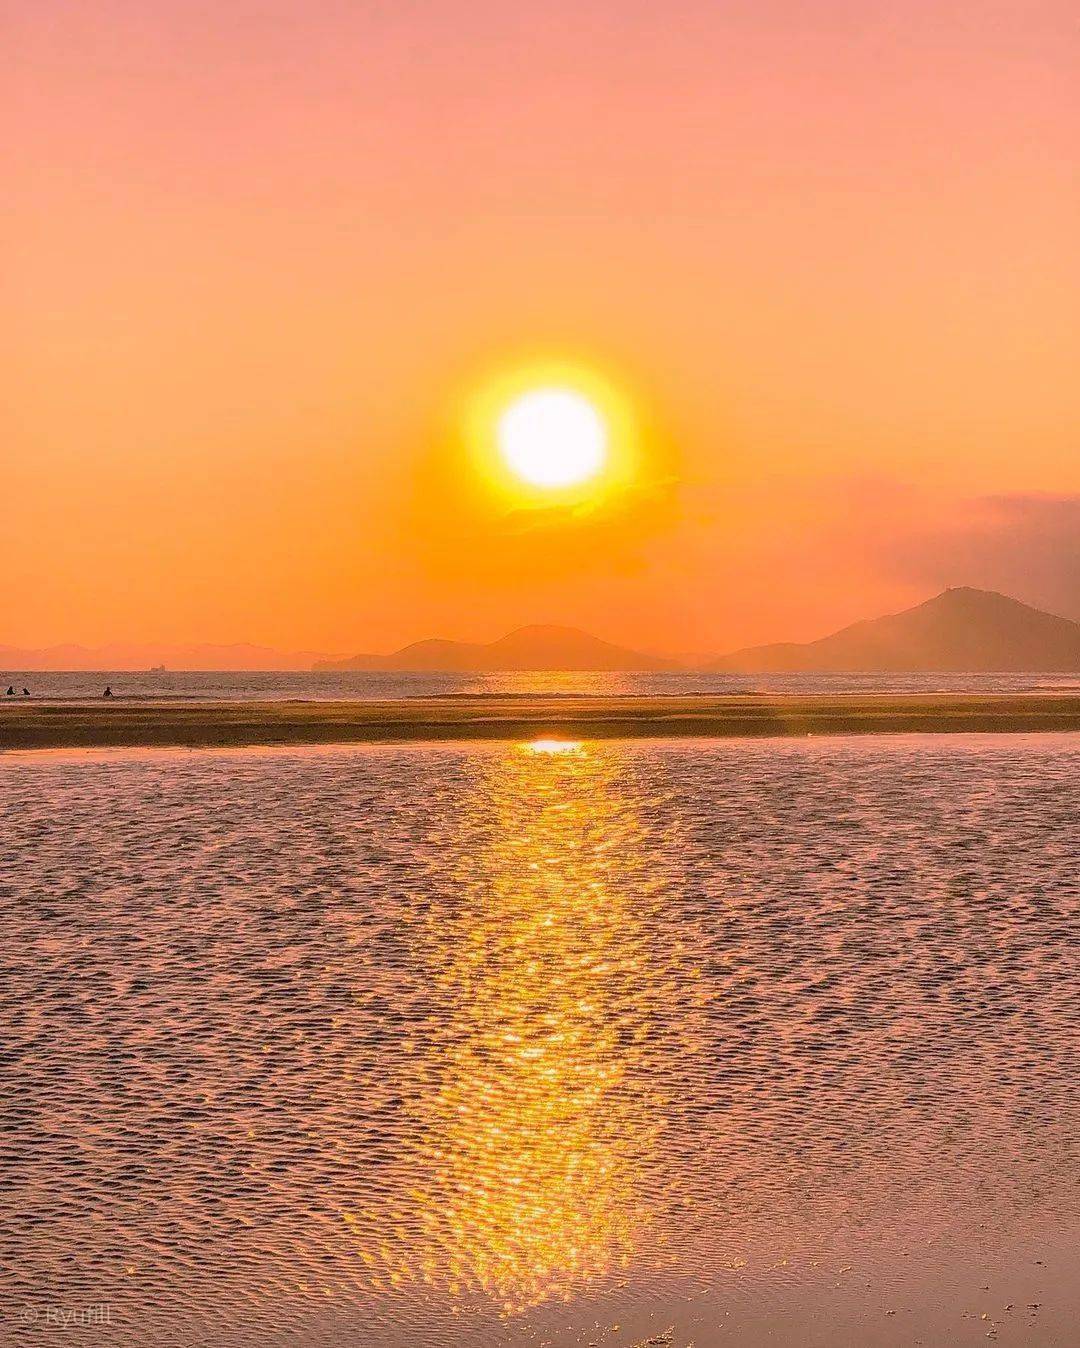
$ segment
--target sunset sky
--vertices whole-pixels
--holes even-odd
[[[9,0],[3,22],[5,177],[4,461],[0,473],[4,581],[0,642],[246,641],[335,652],[385,650],[430,634],[486,641],[524,622],[572,622],[613,640],[669,652],[713,652],[768,638],[799,639],[921,599],[947,583],[984,585],[1080,618],[1080,22],[1066,0],[515,0]],[[483,472],[475,412],[506,381],[557,364],[609,389],[633,448],[625,473],[602,495],[570,505],[499,491]]]

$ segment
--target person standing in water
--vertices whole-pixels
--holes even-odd
[[[14,696],[15,694],[13,685],[9,685],[6,695],[9,696]]]
[[[105,698],[111,698],[114,696],[111,689],[111,686],[107,685],[102,695]]]

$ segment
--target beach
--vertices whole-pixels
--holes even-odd
[[[758,739],[348,745],[201,750],[137,749],[0,755],[6,821],[1,840],[0,1008],[12,1110],[0,1236],[12,1333],[27,1338],[67,1322],[120,1348],[341,1348],[647,1348],[880,1348],[1071,1343],[1080,1297],[1073,1271],[1080,1223],[1075,831],[1080,740],[1073,736],[957,734]]]
[[[472,696],[324,701],[199,701],[159,700],[83,702],[10,702],[0,705],[0,750],[122,746],[195,747],[463,740],[662,738],[702,737],[721,738],[906,733],[1019,733],[1080,730],[1080,694],[976,694],[848,695],[744,695],[719,697],[555,696]]]
[[[0,1348],[605,1348],[1080,1348],[1080,420],[1076,160],[1080,28],[1064,3],[618,3],[614,0],[60,4],[13,0],[6,15],[9,286],[0,687]]]

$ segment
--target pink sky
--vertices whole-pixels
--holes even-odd
[[[1080,616],[1075,536],[1059,525],[1080,497],[1079,256],[1080,26],[1065,3],[680,3],[293,0],[211,6],[173,0],[9,1],[3,28],[8,199],[2,229],[13,315],[4,336],[6,461],[0,481],[6,587],[0,643],[232,640],[339,650],[387,648],[430,633],[484,639],[525,621],[572,621],[614,639],[671,650],[717,650],[774,636],[805,637],[955,583],[992,583]],[[620,380],[665,464],[663,488],[587,528],[555,521],[523,540],[471,500],[453,414],[459,394],[523,352],[580,354]],[[1054,526],[1062,546],[1029,568],[1022,538]]]

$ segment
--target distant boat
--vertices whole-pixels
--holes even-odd
[[[160,664],[152,667],[146,673],[153,674],[159,674],[168,672],[164,664]]]

